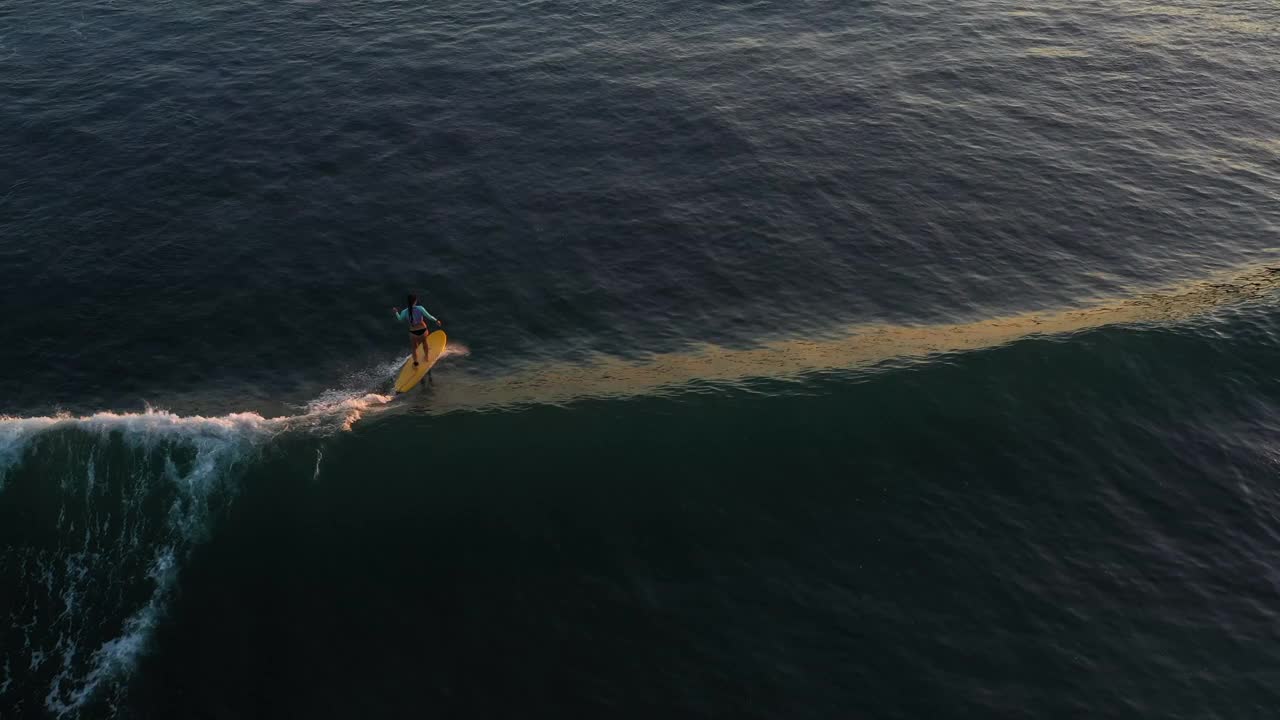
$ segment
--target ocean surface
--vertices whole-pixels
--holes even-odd
[[[1274,718],[1280,710],[1280,165],[1280,8],[1273,1],[751,0],[312,0],[0,0],[0,718]],[[390,383],[409,346],[389,309],[411,292],[444,321],[451,345],[429,385],[395,398]]]

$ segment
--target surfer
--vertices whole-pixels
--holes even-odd
[[[417,347],[424,344],[428,329],[427,319],[442,327],[443,323],[418,304],[418,297],[414,294],[409,294],[407,300],[407,306],[403,309],[392,307],[399,321],[407,322],[410,335],[411,351],[414,367],[418,366]],[[424,345],[424,359],[428,351]]]

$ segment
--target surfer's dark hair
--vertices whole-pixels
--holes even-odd
[[[413,314],[414,308],[417,303],[418,298],[416,294],[409,294],[407,297],[407,319],[410,325],[412,325]]]

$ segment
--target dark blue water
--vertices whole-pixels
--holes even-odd
[[[1275,85],[1280,12],[1269,2],[705,2],[92,2],[0,3],[0,717],[900,717],[1271,717],[1277,704],[1280,514],[1276,298],[1280,212],[1280,94]],[[408,342],[388,310],[410,291],[445,322],[452,348],[428,389],[395,399],[386,394]]]

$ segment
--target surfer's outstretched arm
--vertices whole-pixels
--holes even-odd
[[[432,315],[421,305],[418,305],[414,307],[426,318],[439,325],[442,324],[439,319]]]

